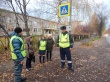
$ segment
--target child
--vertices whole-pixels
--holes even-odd
[[[43,35],[41,39],[38,43],[39,55],[39,59],[40,63],[45,63],[45,54],[47,46],[47,41],[46,41],[44,36]]]

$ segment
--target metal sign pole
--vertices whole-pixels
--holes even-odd
[[[72,0],[70,0],[70,19],[69,24],[72,28],[71,24],[72,20]]]

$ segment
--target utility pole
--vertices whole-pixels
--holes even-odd
[[[59,32],[59,28],[58,28],[61,23],[61,20],[59,16],[58,17],[58,23],[57,28]],[[59,2],[58,6],[61,5],[62,1],[63,0],[58,0],[58,4]],[[60,12],[59,10],[58,13]]]
[[[72,0],[70,0],[70,17],[69,24],[72,28],[71,21],[72,23]]]

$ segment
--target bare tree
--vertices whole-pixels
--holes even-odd
[[[36,4],[38,4],[36,8],[35,9],[36,14],[39,18],[39,16],[43,18],[43,15],[46,15],[44,19],[51,20],[55,19],[57,20],[53,20],[61,24],[65,24],[65,21],[67,21],[66,25],[67,23],[68,25],[69,19],[71,17],[59,18],[58,15],[58,5],[65,3],[70,2],[71,0],[53,0],[52,2],[46,1],[48,0],[43,0],[38,2],[38,0],[35,1],[37,1]],[[72,21],[81,20],[86,19],[91,17],[93,10],[92,12],[93,6],[95,6],[95,4],[94,0],[79,0],[81,1],[76,0],[72,0]],[[37,9],[38,6],[39,6],[42,8]],[[42,7],[43,6],[43,9]]]
[[[13,11],[15,15],[16,19],[16,26],[20,26],[18,21],[18,17],[14,6],[12,0],[6,0],[7,3]]]
[[[98,21],[98,25],[97,30],[99,36],[101,37],[102,35],[102,31],[103,33],[105,26],[106,28],[106,24],[108,19],[109,14],[108,11],[107,6],[106,6],[102,4],[101,4],[99,5],[98,5],[97,9],[96,9]]]
[[[28,36],[30,35],[28,25],[28,17],[27,10],[27,6],[30,0],[28,0],[26,3],[26,0],[21,0],[23,1],[19,0],[15,0],[16,3],[20,10],[22,14],[25,25],[27,37]]]
[[[91,35],[95,33],[95,34],[99,34],[97,32],[98,22],[99,24],[98,19],[96,12],[91,16],[89,23],[88,23],[90,31],[90,33]]]
[[[9,14],[5,13],[7,14],[3,14],[3,10],[1,8],[0,11],[0,32],[4,32],[9,38],[10,36],[7,30],[5,29],[7,28],[6,25],[7,27],[6,21],[6,17],[5,16]]]
[[[25,30],[26,30],[26,33],[28,37],[31,34],[29,33],[29,28],[28,28],[28,13],[27,13],[27,6],[30,1],[30,0],[27,1],[26,0],[2,0],[2,1],[6,2],[7,5],[9,5],[10,8],[13,10],[13,12],[14,12],[16,19],[16,26],[20,26],[19,23],[18,19],[21,19],[24,23],[25,24]],[[16,5],[17,5],[17,7],[20,10],[17,12],[15,8],[14,3],[13,2],[15,2]],[[22,17],[21,16],[19,16],[18,12],[21,12]],[[12,1],[14,1],[12,2]]]
[[[5,34],[7,34],[8,37],[10,37],[10,36],[7,30],[6,30],[4,25],[0,24],[0,28],[3,30]]]

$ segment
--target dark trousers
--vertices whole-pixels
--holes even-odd
[[[46,57],[47,55],[47,61],[50,60],[51,62],[52,58],[52,51],[47,51]]]
[[[29,55],[29,59],[27,56],[26,63],[26,68],[31,68],[31,64],[33,57],[33,55]]]
[[[41,63],[45,63],[45,55],[43,55],[41,56],[40,54],[39,59],[40,64]]]
[[[22,77],[21,76],[23,64],[20,63],[22,62],[15,60],[14,59],[14,63],[15,67],[14,65],[14,70],[15,82],[21,82]]]
[[[71,53],[69,49],[70,48],[60,48],[60,51],[61,63],[62,66],[65,66],[65,57],[66,55],[68,62],[68,66],[70,70],[72,68],[72,64]]]

